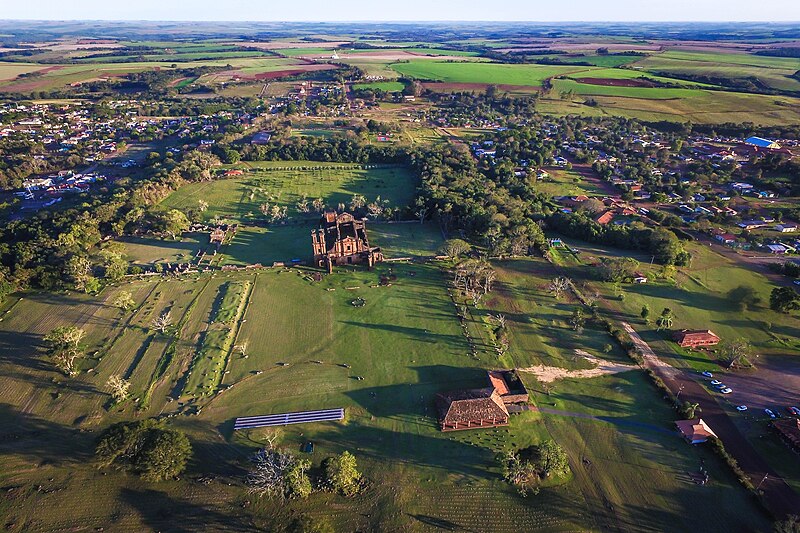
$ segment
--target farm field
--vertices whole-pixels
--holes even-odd
[[[287,207],[289,217],[316,218],[313,214],[298,212],[296,205],[305,194],[309,202],[321,197],[327,206],[335,207],[340,203],[349,204],[354,194],[364,195],[370,203],[379,196],[392,207],[405,207],[413,198],[414,182],[409,170],[402,167],[383,167],[364,169],[357,165],[341,165],[300,162],[293,165],[248,165],[256,172],[247,172],[246,176],[187,185],[166,198],[160,205],[166,208],[188,209],[196,207],[201,199],[209,204],[208,208],[202,215],[206,221],[217,218],[239,222],[243,222],[264,219],[259,207],[265,203]]]
[[[494,63],[469,63],[414,60],[406,63],[395,63],[390,66],[401,75],[422,80],[438,81],[449,83],[495,84],[539,87],[545,79],[555,76],[590,70],[592,67],[578,66],[522,65],[514,65]]]
[[[363,83],[353,84],[353,89],[359,90],[366,89],[380,90],[390,92],[397,92],[402,91],[405,87],[404,83],[398,82],[372,82],[370,83]]]
[[[764,56],[751,54],[696,52],[670,50],[660,54],[656,54],[636,63],[637,67],[648,71],[670,74],[679,77],[683,75],[700,75],[732,79],[755,77],[767,86],[777,89],[792,91],[800,91],[800,81],[791,77],[800,69],[800,59]]]
[[[576,94],[596,100],[597,106],[584,105],[585,100],[546,98],[540,100],[539,108],[541,112],[559,115],[574,113],[590,116],[610,115],[645,120],[663,120],[717,124],[740,119],[763,125],[777,125],[800,121],[800,100],[788,97],[718,91],[629,87],[611,87],[577,83],[570,80],[555,80],[554,85],[562,90],[573,90]]]

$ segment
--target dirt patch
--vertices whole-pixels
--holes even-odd
[[[636,369],[637,367],[630,365],[612,363],[598,358],[582,350],[576,349],[574,352],[596,366],[594,368],[577,370],[571,370],[559,367],[554,367],[541,365],[520,369],[520,371],[534,374],[541,383],[549,383],[559,379],[572,378],[585,379],[620,373]]]
[[[600,78],[594,78],[586,77],[584,78],[575,78],[573,79],[579,83],[602,86],[621,87],[644,87],[651,88],[656,87],[656,84],[650,81],[642,79],[622,79]]]

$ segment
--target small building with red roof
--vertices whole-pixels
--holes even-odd
[[[677,332],[673,335],[673,339],[682,347],[688,347],[693,348],[701,346],[710,346],[718,344],[721,339],[710,330],[682,330]]]

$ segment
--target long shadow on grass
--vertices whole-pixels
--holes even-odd
[[[45,362],[37,349],[43,347],[42,336],[23,332],[0,331],[0,363],[4,362],[25,367],[35,370],[47,370],[52,369]]]
[[[438,344],[445,343],[452,346],[462,346],[464,341],[460,335],[454,335],[435,333],[423,328],[411,327],[389,324],[372,324],[350,321],[342,321],[343,324],[385,331],[413,338],[419,341],[434,344]]]
[[[87,462],[91,460],[94,447],[95,435],[41,418],[31,414],[22,412],[15,407],[4,403],[0,403],[0,455],[13,455],[25,457],[40,464],[67,465]]]
[[[174,497],[166,492],[150,489],[138,489],[122,488],[120,495],[121,500],[137,510],[143,522],[153,531],[159,531],[181,533],[193,533],[199,531],[253,531],[257,529],[250,519],[241,509],[235,508],[224,509],[214,505],[205,504]]]

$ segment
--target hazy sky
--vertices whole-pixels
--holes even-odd
[[[297,21],[423,21],[441,20],[504,21],[781,21],[800,21],[800,0],[523,0],[12,0],[0,0],[0,19],[97,20]]]

